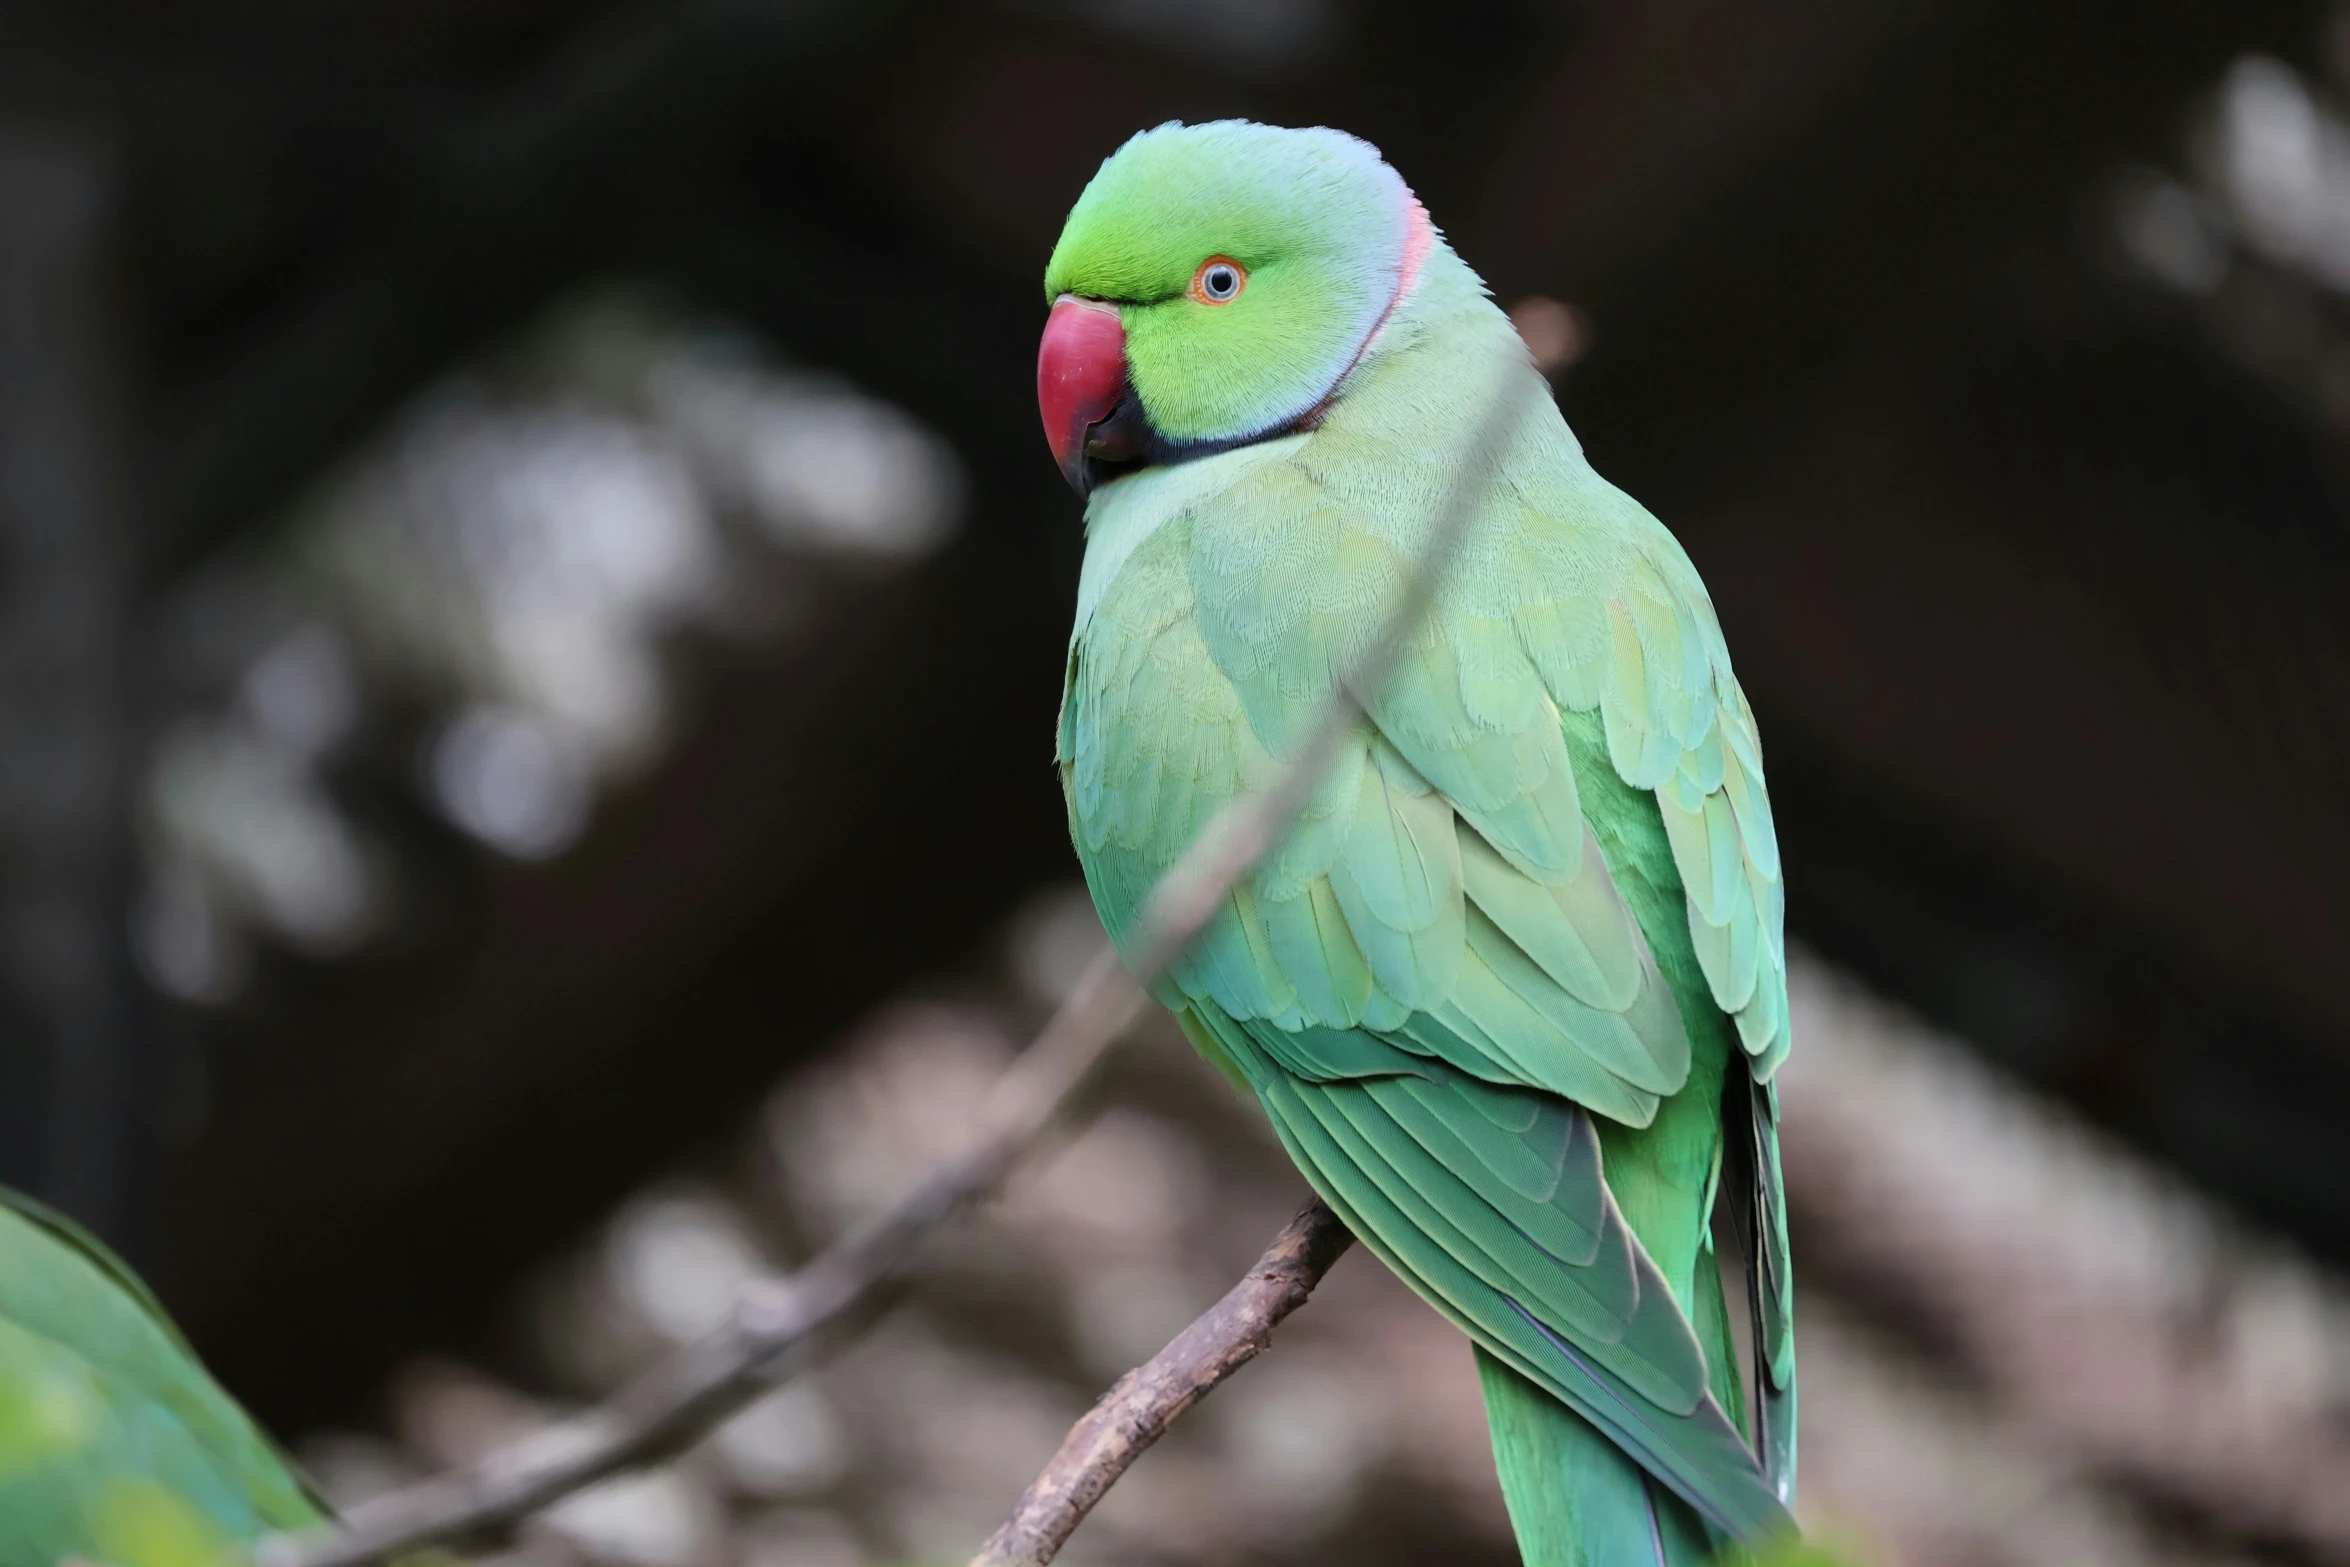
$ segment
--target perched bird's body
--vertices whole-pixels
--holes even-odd
[[[1770,1075],[1788,1046],[1777,858],[1754,727],[1701,582],[1667,530],[1589,468],[1506,319],[1375,152],[1342,135],[1230,123],[1145,132],[1111,159],[1076,207],[1047,276],[1057,303],[1039,370],[1049,436],[1091,501],[1058,745],[1074,840],[1105,926],[1124,941],[1151,888],[1223,803],[1267,784],[1379,631],[1502,389],[1527,405],[1493,474],[1468,476],[1477,509],[1433,609],[1294,831],[1241,887],[1159,993],[1199,1049],[1255,1094],[1307,1178],[1366,1244],[1477,1343],[1500,1472],[1529,1567],[1700,1560],[1721,1536],[1756,1539],[1785,1527],[1793,1464],[1793,1362]],[[1712,1237],[1716,1199],[1727,1199],[1752,1258],[1759,1399],[1743,1388]]]
[[[52,1211],[0,1189],[0,1567],[49,1567],[71,1559],[123,1567],[227,1567],[264,1534],[316,1525],[327,1514],[245,1412],[211,1379],[138,1279],[100,1245]]]

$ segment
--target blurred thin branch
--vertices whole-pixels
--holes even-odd
[[[2000,1421],[1987,1440],[2031,1465],[2036,1489],[2126,1485],[2222,1536],[2263,1541],[2278,1560],[2350,1562],[2350,1436],[2340,1417],[2336,1320],[2315,1271],[2292,1253],[2254,1243],[2222,1212],[2126,1158],[2097,1135],[1978,1070],[1954,1048],[1804,963],[1791,999],[1806,1021],[1801,1065],[1783,1075],[1787,1191],[1806,1227],[1808,1275],[1896,1322],[1919,1324],[1989,1397]],[[1922,1416],[1910,1414],[1912,1445],[1926,1451]]]
[[[1527,400],[1514,365],[1491,393],[1480,439],[1457,473],[1403,594],[1364,657],[1341,683],[1320,722],[1268,790],[1228,804],[1160,881],[1137,920],[1126,965],[1105,951],[997,1086],[980,1119],[985,1131],[969,1152],[938,1167],[884,1218],[832,1244],[798,1272],[744,1286],[726,1327],[644,1373],[605,1405],[473,1465],[355,1506],[333,1534],[273,1539],[259,1555],[266,1567],[359,1567],[415,1548],[498,1534],[598,1480],[672,1456],[778,1385],[822,1349],[877,1313],[931,1234],[999,1182],[1055,1121],[1143,1006],[1145,988],[1164,974],[1205,928],[1236,884],[1288,829],[1374,694],[1391,675],[1458,550],[1481,485],[1517,426]]]
[[[353,1567],[422,1546],[499,1532],[605,1477],[671,1456],[783,1381],[829,1338],[878,1312],[930,1234],[998,1182],[1038,1140],[1140,1010],[1142,993],[1112,952],[1104,951],[1087,970],[1073,994],[999,1082],[981,1119],[987,1131],[971,1151],[936,1168],[884,1218],[823,1250],[810,1264],[785,1277],[746,1284],[725,1327],[646,1372],[603,1407],[462,1469],[354,1507],[337,1534],[264,1550],[267,1567]]]
[[[969,1567],[1042,1567],[1052,1561],[1077,1528],[1137,1458],[1163,1435],[1169,1425],[1229,1376],[1268,1347],[1273,1328],[1305,1302],[1322,1277],[1354,1241],[1346,1226],[1317,1198],[1292,1219],[1246,1276],[1148,1362],[1123,1376],[1071,1430],[1059,1449],[973,1560]]]

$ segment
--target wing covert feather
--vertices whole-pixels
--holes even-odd
[[[1217,1031],[1257,1088],[1276,1131],[1307,1178],[1371,1250],[1480,1344],[1594,1423],[1712,1522],[1739,1537],[1758,1537],[1791,1527],[1783,1507],[1757,1469],[1745,1441],[1704,1387],[1702,1353],[1660,1278],[1616,1218],[1626,1249],[1611,1263],[1605,1245],[1595,1263],[1581,1270],[1554,1270],[1546,1292],[1521,1297],[1493,1281],[1513,1277],[1461,1229],[1442,1218],[1410,1182],[1382,1158],[1362,1161],[1368,1147],[1352,1118],[1303,1097],[1310,1090],[1250,1048],[1250,1041],[1229,1024]],[[1560,1288],[1558,1271],[1608,1275],[1619,1303],[1626,1260],[1635,1281],[1629,1311],[1582,1287]],[[1596,1334],[1561,1332],[1566,1311],[1601,1313],[1601,1323],[1623,1328],[1604,1342]],[[1365,1085],[1341,1085],[1334,1090],[1370,1103]],[[1637,1384],[1611,1362],[1634,1364]],[[1693,1357],[1697,1379],[1692,1392],[1686,1380]],[[1213,1027],[1213,1020],[1195,1018],[1195,1026]]]

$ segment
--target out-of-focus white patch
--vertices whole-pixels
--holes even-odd
[[[354,1432],[330,1432],[311,1437],[302,1443],[297,1454],[302,1468],[332,1505],[341,1511],[411,1484],[424,1477],[413,1455],[383,1438]]]
[[[1311,1534],[1344,1509],[1388,1449],[1378,1385],[1354,1363],[1295,1353],[1267,1357],[1220,1389],[1211,1407],[1234,1466],[1262,1514],[1265,1528],[1284,1534]]]
[[[890,1510],[908,1560],[944,1562],[967,1559],[1053,1452],[1090,1397],[1030,1376],[1021,1366],[949,1341],[916,1313],[894,1316],[845,1357],[839,1371],[856,1382],[864,1409],[875,1415],[875,1472],[918,1481],[891,1499]]]
[[[716,1499],[683,1468],[668,1468],[623,1475],[600,1483],[559,1503],[541,1515],[540,1526],[610,1567],[717,1567],[726,1557],[725,1516]]]
[[[586,748],[573,733],[527,710],[484,706],[470,709],[443,730],[431,749],[428,768],[433,795],[448,819],[474,837],[517,859],[546,859],[569,847],[585,828],[591,807],[592,775]]]
[[[217,904],[202,871],[183,855],[150,867],[148,878],[134,897],[130,915],[132,951],[148,981],[173,999],[194,1004],[218,1004],[234,996],[246,978],[252,955],[239,927]]]
[[[575,731],[598,755],[631,759],[658,738],[663,700],[654,664],[654,639],[710,602],[719,579],[722,549],[711,508],[693,473],[667,442],[619,413],[566,405],[506,405],[458,386],[414,414],[384,468],[369,475],[324,522],[323,560],[355,599],[377,598],[375,639],[384,656],[456,679],[482,698],[538,709]],[[403,577],[428,591],[395,595]]]
[[[453,1468],[478,1462],[494,1450],[546,1431],[551,1423],[550,1413],[516,1391],[468,1364],[434,1357],[420,1357],[401,1366],[392,1376],[388,1398],[393,1431],[402,1443],[434,1468]]]
[[[606,1234],[605,1263],[615,1295],[638,1314],[653,1331],[672,1342],[689,1342],[711,1333],[727,1321],[743,1284],[765,1271],[756,1239],[734,1208],[714,1198],[695,1194],[670,1194],[640,1198],[617,1215]]]
[[[2291,1518],[2315,1537],[2340,1538],[2344,1513],[2322,1487],[2266,1492],[2235,1477],[2284,1474],[2337,1438],[2350,1398],[2350,1289],[2280,1242],[2256,1235],[2188,1184],[1843,979],[1799,949],[1790,954],[1790,1002],[1798,1042],[1781,1074],[1784,1161],[1791,1202],[1844,1253],[1868,1257],[1890,1298],[1933,1300],[1939,1326],[1999,1396],[1991,1447],[2036,1443],[2042,1454],[2021,1469],[2032,1489],[2063,1496],[2063,1525],[2009,1527],[1995,1486],[1921,1454],[1935,1423],[1904,1413],[1878,1421],[1857,1407],[1840,1411],[1829,1366],[1854,1357],[1834,1344],[1815,1350],[1816,1305],[1800,1308],[1806,1435],[1847,1422],[1861,1428],[1831,1465],[1806,1458],[1807,1489],[1825,1480],[1880,1517],[1907,1517],[1906,1504],[1862,1493],[1927,1483],[1966,1498],[1947,1526],[1988,1539],[2078,1540],[2075,1547],[2010,1554],[2027,1561],[2131,1561],[2141,1526],[2113,1522],[2111,1501],[2089,1504],[2116,1472],[2199,1496],[2229,1495],[2246,1520]],[[1986,1474],[2013,1469],[1978,1456]]]
[[[1108,940],[1089,894],[1081,884],[1055,889],[1032,898],[1014,918],[1009,946],[1014,973],[1024,993],[1044,1005],[1057,1006],[1069,1000],[1088,967],[1108,948]]]
[[[360,841],[302,758],[242,724],[212,725],[190,722],[170,730],[159,744],[146,781],[148,813],[158,829],[179,851],[175,876],[193,872],[248,917],[256,918],[298,950],[323,957],[348,950],[367,934],[378,911],[374,875]],[[159,899],[180,898],[178,909],[158,901],[149,961],[160,977],[178,974],[191,994],[203,993],[219,971],[197,949],[203,939],[187,917],[194,906],[184,880],[177,890],[159,887]]]
[[[979,1129],[977,1116],[1013,1052],[1010,1042],[992,1020],[975,1013],[937,1005],[905,1005],[888,1009],[868,1025],[835,1062],[777,1093],[766,1120],[767,1138],[800,1218],[816,1233],[831,1235],[878,1214],[942,1160],[969,1148]]]
[[[1208,1185],[1201,1155],[1186,1133],[1165,1120],[1137,1110],[1122,1108],[1105,1113],[1051,1158],[1015,1176],[1005,1199],[1005,1214],[1045,1246],[1072,1248],[1092,1260],[1106,1253],[1131,1258],[1163,1258],[1180,1245],[1181,1230],[1199,1214]]]
[[[241,705],[261,732],[295,754],[314,757],[347,736],[358,718],[359,694],[349,648],[340,633],[320,621],[303,623],[273,644],[247,668],[238,686]]]
[[[2199,296],[2215,292],[2226,277],[2230,254],[2229,237],[2201,197],[2180,183],[2151,170],[2137,168],[2118,181],[2111,195],[2115,232],[2125,254],[2142,273],[2178,293]]]
[[[752,1404],[720,1426],[709,1444],[729,1481],[741,1492],[760,1497],[793,1497],[822,1491],[846,1476],[851,1456],[847,1432],[831,1404],[815,1386],[805,1381],[790,1383]]]
[[[1203,1285],[1194,1272],[1171,1260],[1159,1263],[1107,1264],[1069,1274],[1070,1312],[1080,1351],[1089,1370],[1107,1382],[1150,1359],[1215,1301],[1220,1291]]]
[[[396,868],[324,790],[320,764],[382,707],[432,712],[420,781],[441,814],[494,851],[531,861],[563,853],[589,826],[596,791],[656,758],[676,717],[665,662],[676,633],[689,627],[757,634],[788,623],[799,585],[852,557],[886,569],[922,555],[950,536],[962,502],[962,471],[944,441],[899,409],[825,373],[781,366],[750,342],[617,289],[571,304],[522,346],[428,392],[299,509],[267,554],[222,564],[165,608],[175,668],[202,700],[155,756],[149,774],[151,890],[138,932],[142,962],[159,987],[186,1001],[225,1002],[244,980],[246,934],[255,928],[317,957],[350,951],[378,927]]]
[[[2335,290],[2350,291],[2350,126],[2317,98],[2296,71],[2271,57],[2255,55],[2240,60],[2230,71],[2221,90],[2212,127],[2210,156],[2215,182],[2251,242],[2274,259],[2302,269]]]
[[[960,468],[945,443],[891,405],[858,392],[835,377],[770,370],[719,342],[671,355],[649,380],[653,406],[725,500],[741,507],[776,543],[895,557],[922,554],[946,537],[958,509],[962,486]]]

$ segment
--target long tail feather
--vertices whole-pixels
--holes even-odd
[[[1475,1350],[1500,1480],[1525,1567],[1696,1567],[1714,1555],[1707,1532],[1691,1508],[1649,1478],[1611,1439],[1519,1373],[1479,1348]]]
[[[1726,1148],[1745,1166],[1739,1186],[1749,1197],[1742,1213],[1748,1272],[1747,1289],[1755,1348],[1754,1435],[1758,1460],[1782,1501],[1792,1503],[1796,1479],[1797,1390],[1792,1317],[1793,1294],[1779,1153],[1777,1104],[1774,1086],[1756,1082],[1741,1096],[1734,1086],[1727,1096]]]

